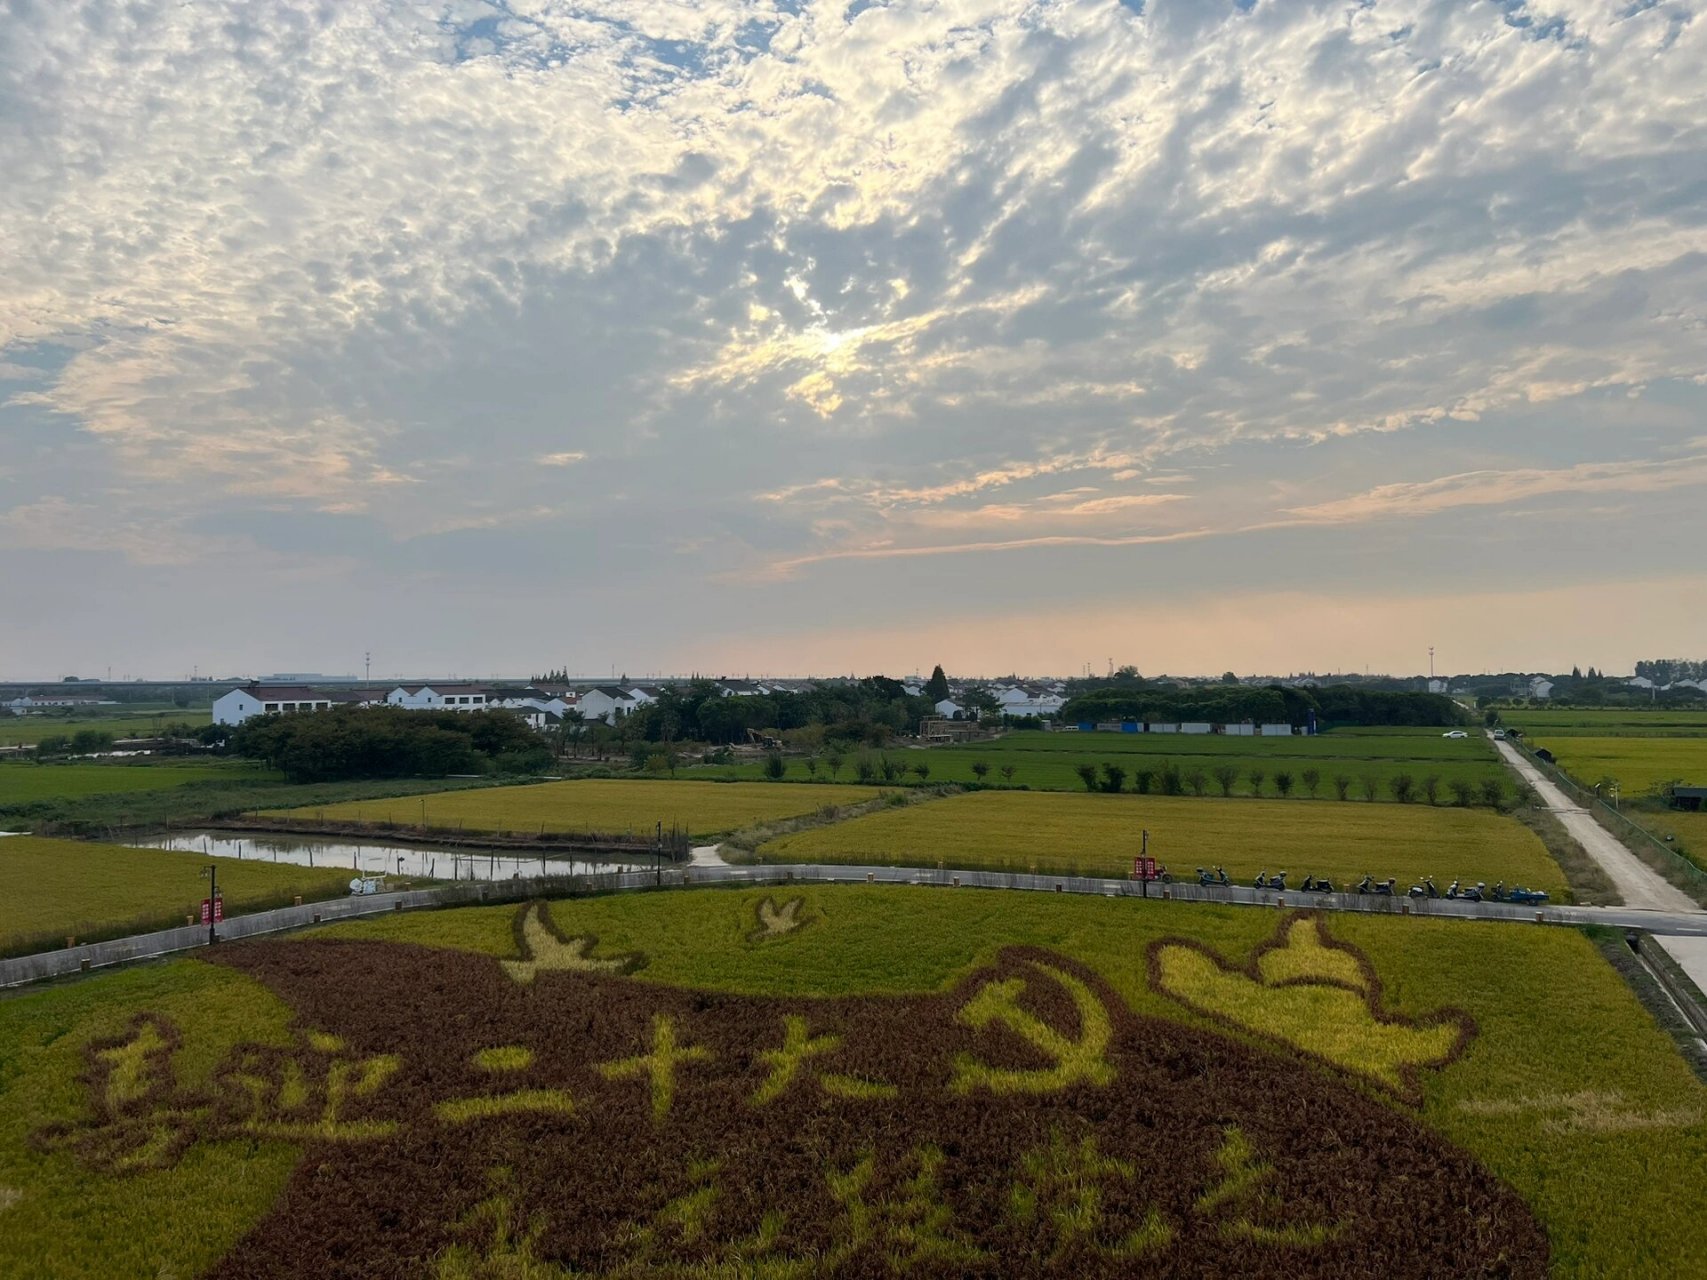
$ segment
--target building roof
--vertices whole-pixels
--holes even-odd
[[[248,684],[227,692],[226,697],[232,692],[241,692],[261,701],[326,701],[334,699],[334,695],[328,691],[301,685],[272,685]]]

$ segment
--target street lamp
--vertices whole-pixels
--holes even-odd
[[[209,935],[208,940],[210,946],[217,942],[216,928],[219,915],[215,910],[218,902],[217,879],[217,864],[210,864],[203,868],[202,873],[210,882],[207,914]]]

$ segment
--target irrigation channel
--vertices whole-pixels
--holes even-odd
[[[579,855],[555,851],[520,857],[514,850],[453,849],[392,841],[372,842],[289,833],[247,832],[243,833],[197,830],[132,840],[133,846],[192,852],[208,857],[287,864],[321,868],[348,868],[359,876],[391,875],[452,881],[498,881],[545,876],[595,875],[654,869],[658,860],[653,856]]]

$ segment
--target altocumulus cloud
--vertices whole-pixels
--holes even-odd
[[[1308,528],[1310,571],[1358,575],[1368,527],[1403,517],[1412,550],[1441,549],[1482,509],[1611,492],[1643,495],[1626,538],[1701,510],[1699,436],[1707,362],[1702,5],[1377,0],[1366,4],[1212,0],[860,3],[457,0],[453,3],[8,0],[0,38],[0,429],[10,441],[0,485],[0,558],[21,576],[56,551],[128,556],[143,567],[275,552],[325,592],[340,572],[436,573],[449,588],[548,563],[529,550],[547,542],[590,588],[674,590],[715,628],[761,610],[813,604],[828,621],[888,563],[893,608],[997,589],[1011,561],[1053,607],[1093,598],[1111,567],[1159,588],[1201,575],[1219,553],[1275,587],[1298,575],[1296,528]],[[1544,519],[1500,532],[1541,576],[1566,572]],[[338,517],[350,545],[278,536],[281,521]],[[964,566],[951,587],[919,566]]]

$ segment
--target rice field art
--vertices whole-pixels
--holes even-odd
[[[1604,1135],[1572,1127],[1582,1110],[1524,1110],[1546,1073],[1525,1070],[1498,1002],[1438,963],[1444,985],[1416,990],[1417,940],[1440,937],[1498,951],[1537,938],[1536,973],[1599,959],[1571,933],[1435,929],[1431,922],[1325,922],[1317,916],[1126,903],[1026,903],[986,894],[802,886],[792,892],[705,890],[423,913],[226,946],[208,956],[122,972],[0,1004],[8,1086],[0,1095],[0,1274],[281,1277],[624,1277],[1588,1275],[1629,1246],[1549,1198],[1577,1182],[1563,1162]],[[1696,1094],[1657,1112],[1641,1096],[1649,1064],[1633,1059],[1587,1117],[1668,1126],[1658,1137],[1680,1159],[1701,1124]],[[1555,1067],[1586,1051],[1566,1018],[1555,1030]],[[1641,1239],[1661,1262],[1690,1244],[1661,1233]],[[1618,999],[1584,970],[1583,999]],[[1467,959],[1467,976],[1489,971],[1487,952]],[[1521,983],[1524,965],[1506,963],[1502,982]]]

